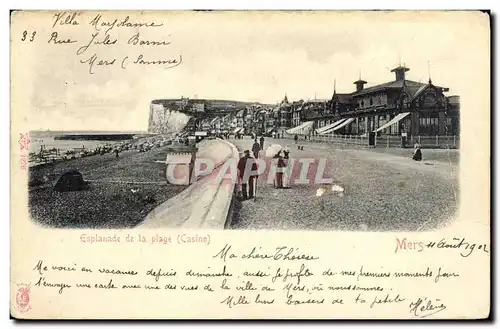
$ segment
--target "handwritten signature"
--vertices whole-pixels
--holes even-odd
[[[439,299],[432,300],[425,297],[423,299],[419,297],[417,301],[411,302],[409,306],[410,310],[410,313],[417,317],[424,318],[429,316],[443,311],[447,308],[445,304]]]

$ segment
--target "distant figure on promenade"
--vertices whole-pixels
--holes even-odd
[[[415,148],[413,156],[413,160],[417,161],[421,161],[422,159],[422,154],[419,144],[417,144],[419,143],[415,144]]]
[[[284,188],[283,181],[284,174],[281,170],[286,167],[286,163],[283,158],[280,151],[273,157],[278,160],[277,161],[277,166],[278,170],[276,170],[275,184],[275,188]]]
[[[252,199],[254,196],[254,184],[257,176],[253,176],[245,177],[245,170],[248,161],[252,161],[251,170],[257,170],[257,164],[255,159],[251,158],[249,150],[244,150],[244,156],[239,161],[237,166],[238,172],[238,176],[241,183],[242,195],[242,199],[245,200]],[[247,182],[245,178],[249,179]],[[248,192],[247,190],[248,187]]]
[[[264,148],[264,140],[265,142],[264,136],[261,136],[260,139],[260,149],[263,150]]]
[[[296,133],[294,137],[295,144],[297,144],[298,140],[298,136]]]
[[[276,133],[274,130],[272,133],[272,138],[275,139],[276,137]]]
[[[114,150],[115,156],[115,158],[119,158],[119,150],[117,149]]]
[[[257,159],[259,155],[260,149],[261,151],[260,145],[257,140],[256,138],[254,141],[253,147],[252,145],[252,150],[254,157],[255,158]]]

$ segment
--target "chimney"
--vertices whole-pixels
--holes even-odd
[[[363,80],[360,79],[354,82],[354,83],[356,86],[356,92],[362,91],[364,88],[364,84],[368,83],[367,82]]]
[[[396,81],[406,80],[405,79],[405,72],[409,71],[411,69],[404,67],[406,66],[399,66],[395,68],[390,71],[395,73],[395,77]]]

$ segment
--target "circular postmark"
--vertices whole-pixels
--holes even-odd
[[[23,285],[18,285],[18,287],[16,295],[16,305],[18,310],[22,312],[26,312],[27,311],[31,308],[30,303],[30,287],[31,286],[22,284]]]

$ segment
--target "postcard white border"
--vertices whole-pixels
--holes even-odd
[[[477,1],[472,2],[463,0],[440,2],[433,0],[424,0],[416,2],[388,1],[358,1],[354,0],[327,5],[327,1],[317,1],[311,0],[306,2],[290,1],[279,4],[271,4],[270,1],[255,0],[235,3],[227,1],[210,1],[210,8],[259,9],[362,9],[379,8],[402,9],[464,9],[473,7],[477,9],[486,9],[490,8],[497,12],[499,6],[497,1]],[[0,30],[4,40],[9,40],[8,8],[25,9],[46,9],[63,8],[94,9],[185,9],[198,8],[207,8],[207,3],[202,1],[184,1],[176,3],[168,3],[168,7],[161,7],[158,1],[143,0],[139,3],[135,1],[109,1],[103,8],[103,2],[98,0],[79,1],[70,3],[59,0],[52,0],[43,2],[31,1],[6,1],[2,2],[3,21]],[[10,249],[9,236],[10,229],[8,220],[5,215],[2,224],[4,259],[2,266],[1,276],[3,284],[1,290],[4,300],[2,304],[4,312],[9,309],[10,304],[7,284],[10,273],[9,269],[10,253],[6,251]],[[2,59],[5,66],[4,72],[9,72],[9,74],[4,74],[3,86],[2,90],[4,103],[4,109],[10,109],[10,78],[9,46],[4,46],[2,53]],[[1,112],[2,118],[0,122],[4,125],[2,131],[4,138],[0,139],[1,150],[10,150],[10,111],[5,110]],[[10,209],[10,189],[5,182],[1,191],[1,196],[2,209]],[[10,181],[10,160],[5,156],[0,166],[3,177],[2,182]],[[5,312],[1,324],[10,327],[14,325],[12,321],[6,320]],[[168,324],[172,327],[182,326],[184,328],[194,327],[196,325],[182,324]],[[93,324],[85,324],[97,328],[103,328],[105,324]],[[500,119],[497,114],[494,126],[500,126]],[[493,136],[496,142],[495,151],[498,151],[500,147],[497,138]],[[368,324],[349,324],[354,327],[363,327]],[[39,327],[49,327],[53,324],[38,324]],[[495,38],[494,42],[498,42],[498,33],[494,33]],[[499,92],[498,86],[496,86],[493,96]],[[248,326],[250,327],[263,326],[259,323]],[[427,328],[437,326],[423,323]],[[63,328],[69,327],[70,324],[58,325]],[[305,327],[310,324],[299,324],[298,327]],[[141,327],[146,324],[133,324]],[[478,324],[470,323],[471,327]],[[220,324],[210,324],[214,327]],[[495,203],[499,201],[495,197]]]

